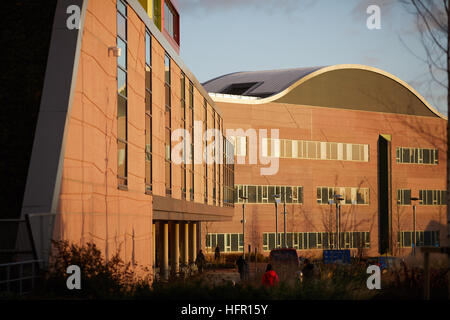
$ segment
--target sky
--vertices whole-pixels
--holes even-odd
[[[342,64],[362,64],[378,68],[393,74],[406,82],[419,92],[428,102],[442,113],[447,113],[446,90],[432,79],[426,60],[426,54],[417,29],[416,17],[410,8],[396,0],[208,0],[178,0],[180,12],[180,56],[201,83],[221,75],[241,71],[249,71]],[[377,5],[380,9],[381,29],[368,30],[366,21],[372,13],[366,13],[368,5]],[[440,80],[445,79],[444,74],[437,74],[436,78]]]

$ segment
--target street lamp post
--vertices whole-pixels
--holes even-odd
[[[336,205],[336,227],[337,233],[336,231],[337,237],[337,246],[340,251],[341,244],[340,243],[340,228],[341,214],[340,201],[345,199],[341,196],[343,195],[336,195],[336,193],[333,197]]]
[[[246,197],[240,196],[240,200],[241,198],[243,201],[243,206],[242,219],[243,233],[243,257],[245,261],[245,200],[249,199]]]
[[[275,200],[275,209],[276,207],[275,214],[275,248],[278,248],[278,228],[277,207],[278,203],[280,203],[280,195],[276,194],[273,195],[273,196]]]
[[[284,201],[284,248],[287,248],[286,230],[286,201]]]
[[[416,206],[415,202],[413,202],[413,235],[412,239],[413,243],[412,245],[413,249],[413,256],[415,256],[416,242],[415,222],[416,220]],[[415,197],[411,197],[411,201],[415,201],[419,200],[419,198]]]

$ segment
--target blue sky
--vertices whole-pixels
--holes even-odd
[[[411,85],[442,113],[446,112],[446,91],[431,79],[426,62],[420,59],[426,57],[423,47],[416,30],[415,16],[397,0],[347,0],[343,1],[329,0],[178,0],[180,7],[181,31],[181,57],[201,82],[230,72],[330,65],[348,63],[369,65],[386,71],[395,75]],[[366,25],[366,21],[369,16],[365,11],[370,4],[377,4],[381,10],[381,30],[369,30]]]

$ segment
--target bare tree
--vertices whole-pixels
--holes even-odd
[[[417,25],[421,41],[426,54],[424,61],[427,63],[430,74],[435,82],[446,89],[447,93],[447,120],[449,114],[450,92],[449,88],[450,74],[450,55],[449,26],[448,19],[450,11],[449,0],[403,0],[402,2],[414,13],[417,19]],[[447,185],[447,247],[450,246],[450,175],[450,150],[449,146],[450,128],[447,122],[447,169],[446,173]],[[439,73],[444,75],[444,81],[439,77]],[[450,254],[448,254],[448,265],[450,268]],[[450,295],[450,277],[448,277],[449,285],[449,297]]]

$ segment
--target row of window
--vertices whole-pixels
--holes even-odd
[[[341,196],[342,200],[338,201],[342,205],[364,205],[369,204],[369,188],[347,187],[317,187],[317,204],[330,204],[335,202],[335,196]]]
[[[296,232],[292,233],[286,233],[286,237],[287,247],[294,248],[299,250],[306,249],[334,249],[338,247],[338,243],[336,233],[326,232]],[[340,248],[370,248],[370,232],[340,232]],[[263,250],[271,250],[275,248],[275,233],[263,233]],[[283,247],[284,243],[284,233],[278,233],[277,247]]]
[[[417,148],[403,147],[396,147],[396,162],[399,163],[427,164],[438,165],[438,149]]]
[[[285,158],[311,159],[330,160],[357,161],[362,161],[367,162],[369,159],[369,146],[364,144],[356,144],[329,142],[311,141],[262,138],[262,155],[267,156]],[[438,149],[416,148],[396,147],[396,157],[397,163],[435,164],[438,164]],[[248,149],[248,137],[244,136],[231,137],[235,145],[235,154],[238,156],[246,156]]]
[[[275,199],[274,195],[278,195],[282,203],[303,203],[303,186],[279,186],[257,185],[235,185],[235,194],[234,203],[274,203]],[[245,200],[242,198],[247,198]]]
[[[324,232],[286,232],[286,239],[287,247],[300,250],[313,249],[329,249],[338,248],[338,243],[336,233]],[[206,247],[212,249],[218,246],[222,252],[242,252],[243,248],[243,240],[242,233],[210,233],[206,235]],[[340,232],[340,248],[351,249],[370,248],[370,232],[365,232],[355,231],[353,232]],[[416,237],[415,242],[417,247],[428,246],[439,247],[439,231],[416,231]],[[412,247],[414,240],[413,231],[403,231],[398,233],[397,239],[399,247]],[[268,251],[275,248],[275,232],[270,233],[263,233],[263,250]],[[284,232],[279,232],[277,246],[284,247]]]
[[[265,156],[285,158],[311,159],[318,160],[336,160],[369,162],[369,146],[364,144],[339,143],[333,142],[308,141],[300,140],[273,139],[262,139],[262,155]]]
[[[439,247],[440,244],[439,239],[439,231],[415,231],[415,241],[416,247],[429,246]],[[404,231],[398,233],[397,241],[399,247],[412,247],[414,240],[414,232],[410,231]]]
[[[447,190],[419,190],[419,205],[447,205]],[[411,189],[397,189],[397,205],[411,205],[412,201],[411,200]]]
[[[286,239],[287,247],[300,250],[315,249],[332,249],[338,247],[338,243],[336,233],[324,232],[286,232]],[[241,252],[243,248],[243,240],[242,233],[208,233],[206,236],[206,247],[213,249],[218,245],[222,252]],[[370,248],[370,232],[340,232],[340,248]],[[275,248],[275,233],[263,233],[263,250],[267,251]],[[277,247],[284,247],[284,233],[280,232],[278,235]]]

